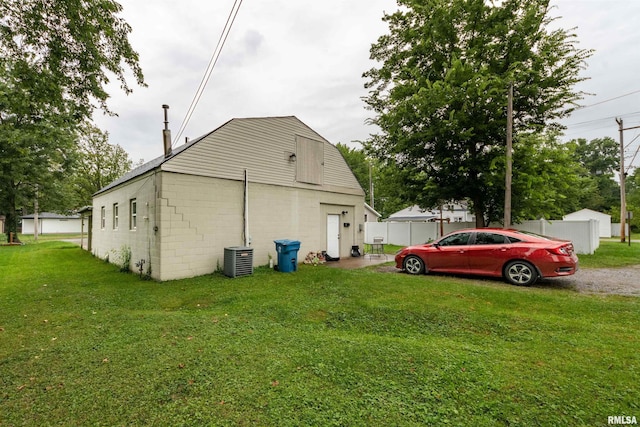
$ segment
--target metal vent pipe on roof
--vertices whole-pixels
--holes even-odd
[[[168,127],[168,112],[169,106],[165,104],[161,106],[164,110],[164,123],[163,136],[164,154],[165,158],[169,157],[172,153],[171,132]]]

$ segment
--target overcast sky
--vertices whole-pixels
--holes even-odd
[[[362,73],[375,65],[369,59],[369,47],[388,29],[382,19],[383,13],[397,10],[396,0],[298,0],[294,1],[244,0],[213,73],[193,115],[179,142],[205,134],[233,118],[295,115],[313,129],[334,144],[340,142],[355,146],[354,141],[366,140],[376,129],[365,123],[370,114],[361,99],[366,93]],[[169,104],[169,125],[175,138],[199,85],[233,6],[235,0],[184,0],[178,3],[171,0],[144,2],[137,0],[119,0],[124,9],[122,16],[134,28],[129,40],[138,53],[148,88],[134,87],[134,92],[127,96],[116,86],[111,87],[109,106],[119,117],[95,116],[96,125],[110,133],[110,142],[123,146],[134,160],[150,160],[162,154],[163,104]],[[580,48],[596,50],[583,74],[590,79],[580,85],[580,89],[593,94],[582,101],[587,107],[576,112],[567,121],[566,139],[609,137],[619,140],[615,117],[623,117],[625,127],[640,126],[640,83],[638,76],[640,61],[640,32],[633,18],[640,16],[640,1],[618,0],[552,0],[554,16],[561,16],[557,23],[566,28],[576,27]],[[625,141],[631,142],[640,130],[625,131]],[[629,148],[630,157],[639,145],[637,140]],[[634,165],[640,165],[640,158],[636,158]]]

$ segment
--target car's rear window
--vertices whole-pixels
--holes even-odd
[[[514,232],[517,233],[531,236],[536,237],[541,239],[550,240],[555,240],[547,236],[546,236],[532,232],[519,230]]]

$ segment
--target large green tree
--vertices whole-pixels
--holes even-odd
[[[365,191],[365,201],[385,218],[397,211],[404,208],[410,203],[402,189],[403,176],[394,163],[382,162],[377,158],[369,156],[363,149],[350,147],[344,144],[338,143],[336,146],[341,153],[354,174]],[[373,201],[371,197],[371,187],[373,184]]]
[[[349,166],[354,175],[365,192],[365,201],[371,205],[370,192],[370,184],[369,180],[370,174],[370,169],[372,166],[372,160],[367,157],[366,153],[362,150],[354,147],[350,147],[345,144],[339,143],[336,146]]]
[[[627,204],[627,211],[631,211],[633,213],[633,217],[631,220],[631,226],[636,234],[640,229],[640,168],[635,168],[632,175],[628,176],[625,182],[626,184],[627,196],[626,200]],[[611,212],[612,218],[620,218],[620,209],[619,204],[614,208],[612,208]]]
[[[567,145],[573,150],[576,160],[582,164],[585,184],[581,197],[581,207],[603,212],[611,212],[612,208],[620,205],[620,187],[614,178],[619,168],[619,143],[609,137],[590,140],[582,139],[571,140]]]
[[[118,15],[122,10],[122,6],[114,0],[0,0],[0,57],[11,59],[16,66],[28,68],[42,75],[48,81],[51,88],[50,98],[45,102],[64,110],[73,112],[76,116],[89,117],[96,105],[108,112],[107,101],[109,95],[105,88],[111,78],[116,78],[126,93],[132,91],[126,79],[129,69],[138,84],[144,85],[144,78],[138,63],[139,58],[127,39],[132,28]]]
[[[512,219],[516,222],[533,219],[562,219],[563,215],[581,209],[581,196],[591,180],[582,173],[583,167],[577,160],[571,147],[561,142],[555,133],[520,133],[514,142],[514,154],[513,161],[518,167],[514,168],[512,190],[513,194],[512,205]],[[495,172],[491,174],[497,181],[495,186],[502,191],[504,180],[504,158],[500,157],[497,162]]]
[[[371,57],[381,65],[364,73],[369,91],[365,101],[376,116],[371,120],[382,132],[368,142],[367,149],[378,156],[395,162],[405,174],[404,189],[414,202],[423,207],[436,206],[443,201],[469,199],[479,224],[501,219],[504,205],[504,185],[497,182],[496,161],[505,156],[507,95],[510,84],[514,86],[514,134],[544,128],[551,130],[559,128],[558,120],[571,112],[572,106],[582,97],[572,87],[582,79],[579,74],[591,52],[576,48],[575,36],[563,29],[552,29],[548,0],[507,0],[495,3],[484,0],[399,0],[400,10],[383,18],[389,24],[389,33],[380,37],[370,50]]]
[[[81,128],[79,136],[79,152],[77,164],[71,181],[71,192],[75,197],[76,207],[90,204],[94,193],[131,170],[133,163],[128,154],[120,145],[109,144],[109,134],[86,122]]]
[[[75,159],[75,141],[73,133],[73,119],[54,107],[45,108],[47,104],[43,101],[51,92],[51,87],[27,67],[9,66],[6,61],[0,60],[0,211],[6,215],[6,234],[17,231],[17,206],[31,206],[35,198],[46,200],[46,195],[52,194],[56,184],[68,174]]]
[[[107,104],[108,94],[105,87],[114,77],[126,93],[131,91],[126,79],[130,72],[137,83],[144,86],[144,79],[138,63],[138,56],[127,39],[132,28],[118,15],[121,10],[120,4],[112,0],[0,0],[0,211],[7,215],[7,233],[17,231],[17,205],[32,197],[30,189],[38,189],[39,195],[67,174],[75,151],[74,137],[77,126],[90,116],[97,107],[110,114]]]

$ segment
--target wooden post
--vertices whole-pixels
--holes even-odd
[[[512,180],[512,141],[513,119],[513,83],[511,83],[509,87],[507,113],[507,124],[506,159],[505,194],[504,217],[504,228],[511,228],[511,202]]]
[[[624,131],[622,118],[616,120],[619,126],[620,150],[620,168],[619,170],[620,182],[620,240],[623,244],[626,239],[626,228],[625,224],[626,220],[626,201],[625,178],[624,153],[623,131]]]

